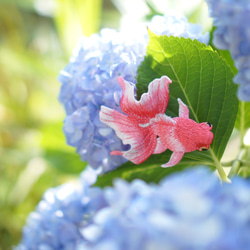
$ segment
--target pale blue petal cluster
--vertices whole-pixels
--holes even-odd
[[[89,187],[96,181],[96,173],[92,170],[89,169],[82,174],[81,185],[66,184],[55,188],[48,189],[34,212],[31,213],[28,217],[26,226],[23,229],[23,236],[21,242],[15,249],[20,250],[69,250],[76,249],[77,243],[86,241],[85,240],[79,229],[92,223],[93,217],[96,212],[107,205],[104,195],[100,188]]]
[[[104,124],[99,121],[99,113],[101,105],[103,105],[120,111],[121,88],[117,81],[117,77],[121,76],[132,84],[136,84],[136,73],[139,65],[145,56],[148,39],[146,26],[148,25],[151,30],[157,34],[189,37],[193,39],[196,38],[203,42],[208,42],[207,34],[203,35],[200,25],[193,24],[189,24],[186,18],[182,16],[155,16],[151,23],[145,24],[145,28],[144,32],[138,31],[138,37],[132,37],[128,34],[108,29],[103,29],[99,35],[95,34],[88,38],[82,37],[74,49],[73,54],[68,65],[60,73],[59,80],[62,84],[59,97],[60,102],[63,104],[67,115],[64,122],[64,132],[67,139],[67,143],[75,148],[83,161],[87,161],[90,166],[96,169],[101,167],[103,172],[107,172],[116,168],[126,161],[122,156],[111,156],[110,152],[114,150],[122,151],[128,149],[128,146],[123,145],[120,139],[116,136],[115,132]]]
[[[99,115],[101,104],[120,111],[119,105],[122,92],[120,86],[116,80],[118,76],[122,76],[125,80],[129,81],[134,85],[136,81],[136,71],[145,54],[145,46],[144,42],[126,37],[122,34],[110,29],[103,29],[99,35],[95,34],[88,38],[84,37],[80,39],[74,50],[69,63],[64,70],[60,71],[59,80],[62,84],[59,99],[63,104],[67,114],[64,123],[64,131],[69,145],[76,147],[78,153],[83,161],[87,161],[90,166],[96,169],[100,167],[105,172],[112,170],[124,163],[125,159],[121,156],[110,156],[111,150],[127,150],[127,148],[116,135],[114,131],[99,120]]]
[[[117,180],[114,184],[114,188],[109,188],[104,191],[108,206],[97,213],[92,224],[82,230],[82,235],[90,242],[79,245],[78,250],[100,250],[104,249],[121,250],[134,250],[139,249],[143,250],[154,249],[160,250],[171,249],[185,250],[187,249],[198,250],[225,249],[229,250],[242,249],[250,249],[250,183],[241,179],[233,179],[232,184],[220,183],[217,177],[212,175],[208,170],[201,168],[187,171],[166,178],[158,185],[149,185],[139,180],[135,180],[130,184],[122,180]]]
[[[195,39],[203,43],[208,44],[209,40],[209,33],[207,32],[203,34],[203,29],[202,25],[189,23],[187,18],[185,16],[179,15],[172,15],[158,16],[158,15],[153,17],[151,23],[148,24],[150,30],[151,30],[158,35],[163,35],[181,37]]]
[[[235,76],[234,81],[235,83],[239,84],[238,92],[238,96],[241,101],[250,101],[250,24],[250,2],[247,0],[206,0],[209,6],[210,11],[210,15],[214,18],[214,24],[217,28],[214,33],[213,44],[219,49],[225,50],[229,50],[234,61],[235,65],[238,70],[238,74]]]
[[[47,191],[43,199],[38,206],[35,212],[30,215],[23,232],[23,238],[16,250],[54,249],[101,250],[105,249],[112,250],[161,250],[172,249],[185,250],[189,249],[196,250],[226,249],[231,250],[239,249],[244,250],[250,249],[250,182],[240,178],[234,178],[231,183],[225,183],[221,184],[217,176],[213,175],[207,168],[199,167],[177,173],[162,180],[160,184],[148,184],[140,180],[135,180],[130,183],[120,179],[115,180],[113,187],[109,187],[102,190],[84,184],[82,189],[70,188],[63,186]],[[86,183],[86,179],[92,179],[86,171],[81,183]]]

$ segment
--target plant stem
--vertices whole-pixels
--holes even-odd
[[[224,167],[231,167],[234,161],[232,160],[233,161],[225,162],[224,162],[220,164]]]
[[[220,162],[214,154],[214,152],[212,150],[210,151],[215,164],[217,170],[221,180],[225,182],[229,182],[229,183],[231,182],[230,179],[229,180]]]
[[[228,175],[229,178],[231,178],[236,175],[238,174],[239,170],[242,165],[242,160],[244,160],[246,158],[247,154],[247,150],[244,146],[243,148],[241,148],[239,153],[237,157],[234,161],[232,165],[232,167]]]
[[[227,176],[223,169],[222,164],[221,166],[220,161],[218,165],[216,165],[217,170],[222,181],[229,182],[231,182],[229,178]]]
[[[242,167],[250,167],[250,161],[246,161],[242,160],[241,168]]]

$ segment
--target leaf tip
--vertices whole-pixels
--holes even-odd
[[[147,29],[149,37],[149,38],[156,37],[158,36],[151,30],[150,29],[147,25]]]

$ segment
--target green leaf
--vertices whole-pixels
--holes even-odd
[[[94,186],[103,187],[108,186],[112,186],[112,181],[116,178],[120,178],[124,179],[128,181],[131,181],[139,178],[149,183],[153,182],[157,183],[164,177],[172,173],[180,171],[184,169],[185,167],[184,165],[180,165],[177,169],[173,168],[166,168],[164,172],[160,166],[159,168],[159,164],[150,164],[146,161],[140,165],[136,165],[130,162],[128,162],[124,164],[120,167],[114,171],[108,173],[102,176],[99,176],[97,181]],[[151,157],[155,157],[155,154],[154,156]]]
[[[178,109],[177,98],[181,98],[184,103],[189,107],[190,113],[190,118],[199,123],[209,121],[213,126],[214,139],[208,152],[201,152],[197,151],[185,154],[182,160],[178,165],[168,169],[161,168],[160,165],[167,162],[172,152],[168,150],[161,154],[157,155],[153,155],[146,161],[140,165],[136,166],[129,162],[115,171],[99,178],[100,185],[109,185],[114,177],[118,176],[128,180],[139,178],[149,181],[158,181],[170,172],[177,171],[182,167],[202,164],[217,167],[222,179],[228,180],[220,164],[220,160],[222,156],[234,126],[235,121],[238,108],[238,101],[236,97],[237,86],[232,82],[233,74],[230,68],[222,57],[209,46],[203,44],[196,40],[175,37],[159,36],[149,31],[150,40],[146,56],[138,70],[138,77],[137,92],[139,96],[148,90],[148,84],[154,79],[166,75],[173,81],[170,85],[170,98],[166,113],[173,117],[178,116]]]
[[[167,109],[167,113],[176,114],[173,116],[178,116],[178,107],[176,99],[179,97],[189,107],[190,113],[190,118],[198,122],[203,122],[208,121],[213,124],[214,140],[211,149],[219,161],[221,157],[233,128],[238,108],[238,101],[236,97],[237,86],[232,83],[233,74],[226,62],[210,47],[195,40],[174,37],[158,36],[150,32],[150,41],[146,58],[139,68],[138,73],[138,82],[137,86],[139,95],[146,92],[148,83],[155,79],[167,74],[172,80],[170,87],[170,100]]]

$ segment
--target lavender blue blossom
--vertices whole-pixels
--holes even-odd
[[[213,175],[206,168],[200,168],[182,172],[166,178],[158,185],[149,185],[140,180],[136,180],[129,184],[123,180],[116,180],[113,188],[105,188],[104,195],[109,205],[101,210],[94,216],[93,223],[81,230],[82,235],[89,241],[83,244],[79,243],[77,250],[100,250],[104,249],[115,250],[142,250],[155,249],[160,250],[173,249],[184,250],[188,249],[197,250],[224,249],[231,250],[242,249],[246,250],[250,248],[250,183],[239,178],[232,179],[232,184],[226,183],[221,184],[217,177]]]
[[[151,22],[148,24],[150,30],[151,30],[158,35],[163,35],[181,37],[195,39],[203,43],[208,44],[209,40],[209,33],[207,32],[203,34],[203,32],[202,34],[203,29],[202,25],[189,23],[187,18],[185,16],[179,15],[180,16],[174,15],[157,16],[159,15],[153,17]]]
[[[54,249],[68,250],[75,249],[78,242],[86,241],[80,231],[83,227],[91,223],[93,217],[96,212],[107,205],[107,203],[104,198],[102,190],[99,188],[90,187],[90,185],[94,183],[96,179],[96,175],[93,171],[89,170],[82,173],[82,178],[81,185],[65,184],[55,188],[48,189],[45,193],[43,198],[38,205],[35,211],[30,214],[27,220],[27,224],[23,229],[23,236],[21,242],[15,249],[18,250],[35,250],[39,249],[44,250],[56,250]]]
[[[81,179],[82,184],[81,189],[64,185],[47,191],[35,212],[31,213],[24,228],[22,241],[16,250],[51,249],[101,250],[105,249],[112,250],[156,250],[175,249],[184,250],[188,249],[197,250],[223,249],[230,250],[245,250],[250,249],[250,182],[238,177],[233,179],[231,183],[220,183],[219,179],[206,168],[198,167],[174,174],[162,180],[160,184],[148,184],[140,180],[135,180],[130,183],[120,179],[115,180],[113,187],[102,189],[88,186],[95,181],[95,175],[88,171],[83,172]]]
[[[68,65],[60,73],[59,80],[62,84],[59,97],[60,102],[63,104],[67,115],[64,122],[64,132],[67,139],[67,143],[75,148],[83,161],[87,161],[89,165],[95,169],[100,168],[105,172],[112,170],[124,163],[125,159],[121,156],[111,156],[110,151],[117,150],[123,151],[128,149],[128,145],[123,145],[121,141],[112,129],[99,121],[99,112],[102,105],[121,111],[119,106],[122,93],[121,88],[116,79],[121,76],[135,86],[136,82],[136,73],[138,67],[145,55],[148,38],[145,24],[145,29],[132,37],[128,34],[107,29],[102,30],[100,35],[95,34],[88,38],[84,37],[81,38],[73,51],[73,54]],[[189,24],[185,17],[166,16],[162,17],[158,16],[153,19],[151,23],[148,24],[151,30],[158,34],[162,34],[189,37],[193,39],[196,38],[203,42],[209,41],[207,35],[202,35],[200,25]]]
[[[85,161],[94,168],[102,167],[104,173],[121,165],[126,160],[121,156],[110,156],[111,150],[127,150],[127,146],[124,146],[113,130],[99,121],[99,113],[101,105],[104,105],[120,111],[119,105],[121,94],[121,88],[116,80],[118,76],[121,76],[132,84],[135,84],[136,71],[139,64],[142,60],[145,53],[145,43],[128,38],[113,30],[106,29],[101,31],[100,35],[93,35],[89,38],[84,37],[80,39],[74,50],[69,63],[64,70],[60,71],[59,80],[62,84],[59,99],[63,104],[67,114],[64,124],[64,132],[66,136],[68,144],[75,147],[80,155],[82,160]]]
[[[217,28],[214,33],[213,44],[219,49],[225,50],[229,50],[234,61],[235,65],[238,70],[238,74],[235,76],[234,81],[235,83],[239,84],[238,93],[238,98],[242,101],[250,102],[250,30],[249,26],[250,20],[250,6],[249,1],[245,0],[206,0],[209,6],[210,14],[214,19],[214,24]]]

